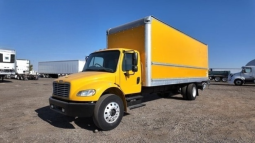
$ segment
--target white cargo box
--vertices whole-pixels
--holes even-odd
[[[0,75],[15,74],[15,60],[16,52],[15,50],[5,49],[0,49]]]
[[[25,59],[17,59],[16,62],[16,73],[21,74],[28,74],[29,72],[30,61]]]

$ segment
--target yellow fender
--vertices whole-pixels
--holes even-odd
[[[122,99],[124,107],[124,110],[127,111],[127,104],[125,98],[125,96],[123,92],[119,87],[119,86],[111,82],[107,81],[96,81],[98,82],[93,82],[89,84],[84,85],[80,87],[73,91],[72,92],[70,95],[70,100],[75,101],[87,101],[91,102],[98,101],[100,97],[104,95],[105,94],[114,94],[118,96]],[[93,96],[84,97],[80,96],[77,96],[77,93],[82,90],[87,90],[90,89],[94,89],[96,90],[96,94]],[[94,88],[97,87],[97,89]]]

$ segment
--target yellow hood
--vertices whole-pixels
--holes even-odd
[[[105,79],[109,79],[112,80],[115,75],[115,73],[100,72],[94,71],[88,71],[90,72],[86,71],[88,72],[82,72],[69,75],[62,77],[59,78],[54,81],[61,82],[70,82],[81,81],[85,82],[84,81],[88,82],[89,81],[93,81]]]
[[[116,80],[115,73],[102,72],[94,71],[85,71],[87,72],[82,72],[73,74],[63,77],[61,77],[55,80],[55,82],[64,83],[70,83],[71,85],[69,96],[69,100],[78,101],[97,101],[101,95],[102,93],[106,88],[102,86],[104,84],[102,83],[107,83],[107,86],[111,85],[115,85],[114,84]],[[94,96],[84,97],[76,96],[78,92],[83,90],[87,90],[88,89],[94,89],[96,90],[96,94]],[[67,97],[62,97],[65,98]]]

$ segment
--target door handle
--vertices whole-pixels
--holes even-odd
[[[141,83],[140,82],[140,77],[137,77],[137,84]]]

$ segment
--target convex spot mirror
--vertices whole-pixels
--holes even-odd
[[[137,64],[138,62],[138,54],[136,52],[132,54],[132,70],[133,72],[137,72],[138,70]]]

